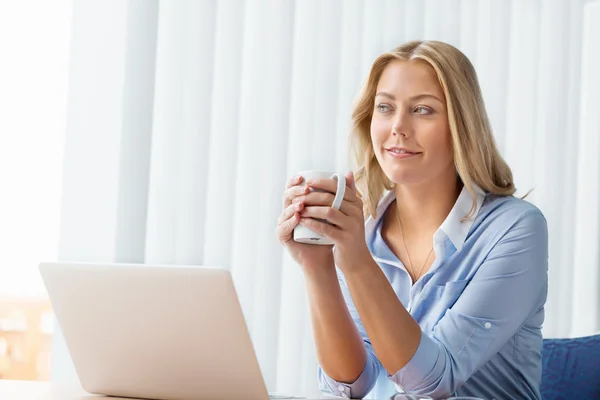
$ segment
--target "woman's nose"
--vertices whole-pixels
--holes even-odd
[[[402,112],[399,112],[394,121],[392,128],[392,133],[394,136],[401,135],[407,138],[411,135],[412,128],[409,116]]]

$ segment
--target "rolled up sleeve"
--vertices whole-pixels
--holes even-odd
[[[364,369],[358,378],[353,383],[344,383],[336,381],[330,377],[319,366],[318,374],[320,390],[334,395],[349,398],[363,398],[372,390],[376,381],[379,371],[378,367],[379,363],[370,345],[371,344],[366,344],[367,352],[367,360]]]
[[[410,361],[392,376],[388,375],[398,386],[411,393],[428,395],[435,398],[452,395],[482,365],[501,349],[533,313],[543,306],[547,293],[547,280],[548,242],[546,220],[540,212],[531,212],[518,219],[492,249],[456,302],[444,315],[430,333],[422,333],[420,344]]]
[[[391,377],[394,382],[403,390],[413,391],[415,389],[410,387],[410,382],[423,382],[433,377],[442,376],[445,369],[445,357],[443,357],[441,346],[426,334],[422,333],[419,345],[414,355],[408,363]],[[435,387],[436,379],[433,379],[433,385],[420,389],[425,392],[432,391]]]

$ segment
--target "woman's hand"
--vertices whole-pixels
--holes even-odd
[[[291,204],[302,204],[300,224],[334,241],[335,245],[334,257],[335,265],[344,272],[359,268],[372,258],[366,244],[364,226],[363,204],[357,193],[353,173],[349,172],[346,176],[347,187],[345,195],[339,210],[331,207],[337,187],[337,182],[332,179],[311,179],[306,183],[309,188],[324,190],[326,192],[305,192],[294,197]],[[313,219],[327,220],[330,224]]]
[[[293,238],[293,231],[300,221],[300,214],[304,209],[304,202],[296,200],[298,196],[302,196],[308,194],[309,190],[307,186],[303,184],[304,178],[300,176],[295,176],[288,180],[283,196],[283,210],[278,219],[278,225],[276,229],[276,235],[280,241],[286,248],[294,261],[300,265],[305,271],[320,268],[334,268],[333,254],[331,245],[315,245],[296,242]]]

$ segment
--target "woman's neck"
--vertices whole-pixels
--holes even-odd
[[[444,178],[416,185],[396,185],[394,190],[396,195],[396,211],[401,219],[406,236],[420,233],[424,231],[436,231],[446,218],[456,202],[462,188],[462,185],[458,179],[450,179],[443,177]]]

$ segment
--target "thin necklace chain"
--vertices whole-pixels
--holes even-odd
[[[396,215],[401,231],[404,249],[407,256],[408,261],[410,269],[409,275],[410,274],[412,275],[413,283],[420,277],[423,270],[427,262],[433,251],[433,245],[424,262],[418,274],[419,275],[413,275],[414,271],[411,259],[407,248],[404,234],[403,227],[399,213],[398,207],[396,207]]]

